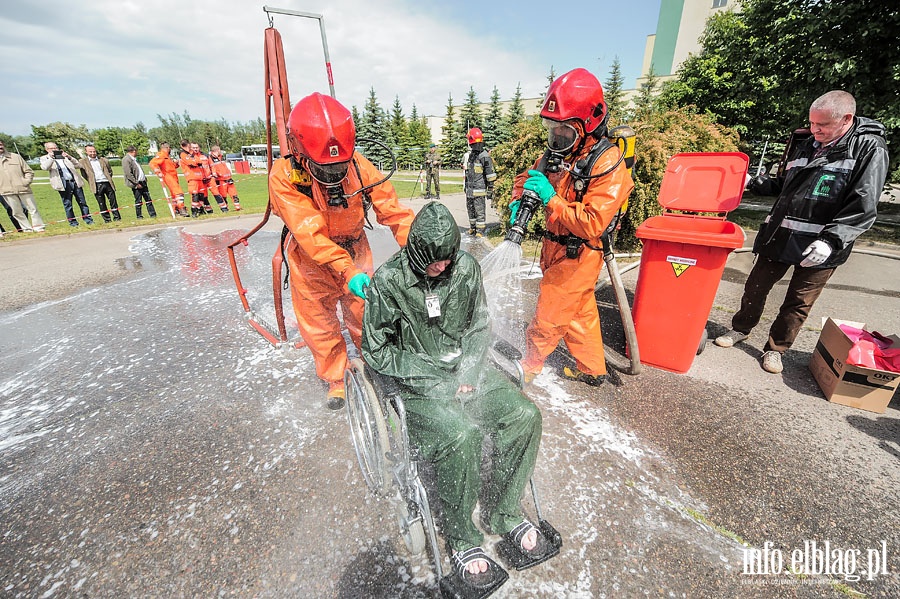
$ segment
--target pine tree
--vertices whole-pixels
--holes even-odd
[[[654,112],[657,106],[657,99],[654,91],[659,81],[659,78],[651,64],[646,76],[639,89],[638,94],[634,101],[634,116],[639,119],[646,119],[650,114]]]
[[[623,114],[625,106],[623,89],[624,81],[621,71],[620,59],[616,56],[611,66],[608,79],[603,83],[604,97],[611,118],[617,121],[622,121],[625,115]]]
[[[370,88],[370,94],[363,109],[363,113],[357,129],[358,144],[362,147],[362,154],[380,168],[388,170],[391,166],[391,154],[380,145],[369,140],[376,140],[389,146],[394,145],[387,117],[378,103],[374,88]]]
[[[550,72],[547,77],[547,82],[548,80],[547,86],[545,89],[545,94],[546,96],[546,91],[548,91],[550,86],[556,78],[555,70],[553,66],[551,64]]]
[[[411,166],[415,169],[420,169],[424,161],[424,154],[428,149],[432,141],[430,131],[427,126],[425,119],[418,116],[417,108],[414,103],[411,111],[407,127],[408,136],[410,147],[408,156]]]
[[[459,135],[455,111],[451,93],[448,97],[447,111],[442,128],[443,141],[441,145],[441,153],[443,164],[448,167],[457,165],[461,163],[462,157],[466,150],[467,144],[464,136]]]
[[[358,130],[360,126],[360,115],[356,106],[354,104],[351,108],[351,114],[354,124]]]
[[[507,140],[509,136],[505,121],[503,117],[499,91],[494,85],[487,114],[484,120],[483,132],[485,139],[485,146],[489,148],[493,148]]]
[[[506,122],[506,128],[510,137],[513,137],[513,132],[518,124],[525,120],[524,106],[522,101],[521,86],[520,82],[517,86],[516,91],[511,104],[507,112],[505,120]]]
[[[398,164],[404,164],[405,165],[409,163],[409,149],[410,145],[408,137],[407,124],[403,114],[402,106],[399,99],[396,95],[391,111],[389,126],[394,144],[391,149],[395,153]]]
[[[464,140],[470,128],[474,127],[483,128],[483,119],[478,106],[479,102],[477,96],[472,87],[469,89],[466,100],[460,111],[460,117],[458,125],[458,133]]]

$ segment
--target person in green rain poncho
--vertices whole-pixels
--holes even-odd
[[[486,555],[481,546],[484,538],[471,517],[481,490],[480,466],[484,436],[489,433],[493,442],[492,473],[483,494],[482,523],[491,533],[499,534],[534,566],[559,552],[523,514],[520,503],[524,487],[532,475],[542,432],[541,412],[512,382],[492,365],[487,353],[491,340],[489,316],[479,263],[460,247],[460,232],[447,207],[433,201],[422,208],[412,224],[407,245],[378,269],[367,292],[361,348],[364,358],[372,369],[397,381],[405,402],[410,440],[435,467],[437,491],[444,508],[444,531],[457,573],[466,583],[478,588],[492,584],[498,576],[507,577],[503,569]]]

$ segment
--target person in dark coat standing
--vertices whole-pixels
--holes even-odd
[[[848,259],[856,239],[873,225],[876,219],[876,208],[887,176],[889,159],[884,136],[886,128],[879,122],[855,115],[856,103],[852,95],[843,91],[831,91],[816,99],[809,108],[810,137],[789,156],[785,171],[777,177],[759,176],[748,181],[747,189],[759,195],[776,195],[777,199],[757,234],[753,249],[757,259],[746,281],[740,308],[732,320],[732,330],[714,340],[717,346],[730,347],[746,338],[761,319],[768,294],[776,283],[793,267],[792,274],[783,303],[769,330],[769,337],[763,349],[762,368],[775,375],[783,370],[782,355],[791,346],[817,298],[836,269]]]
[[[129,145],[126,149],[122,162],[123,173],[126,184],[132,191],[135,203],[135,214],[137,219],[142,219],[142,206],[146,205],[148,216],[155,218],[157,216],[148,187],[146,176],[142,168],[136,159],[136,155],[137,151],[134,145]]]
[[[79,161],[80,169],[83,177],[87,180],[100,208],[100,214],[104,221],[108,223],[112,220],[120,221],[121,217],[118,207],[115,188],[111,166],[106,158],[98,156],[95,146],[88,144],[85,148],[86,156]]]

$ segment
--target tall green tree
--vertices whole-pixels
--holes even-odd
[[[608,79],[603,83],[604,99],[607,105],[611,120],[617,122],[621,122],[624,117],[625,102],[624,99],[624,78],[621,72],[621,64],[618,56],[616,56],[611,66]]]
[[[458,125],[457,134],[464,139],[469,129],[474,127],[483,128],[483,118],[479,106],[479,102],[474,89],[470,86],[465,102],[461,108]]]
[[[483,122],[483,130],[486,147],[493,148],[507,140],[509,137],[509,132],[504,118],[500,101],[500,96],[498,88],[494,86],[492,93],[488,110]]]
[[[410,162],[409,152],[410,144],[408,132],[408,126],[403,111],[399,96],[396,96],[391,109],[389,121],[389,127],[394,144],[391,149],[395,153],[398,164],[408,165]]]
[[[116,155],[121,156],[125,147],[122,144],[123,128],[108,127],[92,131],[93,142],[97,151],[100,156]]]
[[[723,123],[736,128],[751,139],[761,139],[767,135],[786,137],[791,130],[806,123],[809,104],[818,96],[832,89],[843,89],[853,94],[857,101],[857,113],[881,121],[888,129],[889,148],[895,168],[900,158],[900,47],[896,34],[900,29],[900,4],[880,0],[855,0],[849,3],[830,0],[742,0],[740,12],[720,12],[711,18],[701,39],[701,51],[684,62],[679,70],[677,83],[664,85],[663,97],[670,104],[692,104],[713,114]]]
[[[81,154],[79,150],[91,141],[87,127],[83,124],[76,127],[66,122],[53,122],[46,125],[38,126],[32,125],[32,139],[40,154],[44,154],[42,145],[47,142],[55,142],[59,148],[73,156],[77,156]]]
[[[43,149],[35,145],[34,140],[31,136],[17,135],[12,135],[0,132],[0,139],[4,143],[7,152],[20,154],[23,158],[27,160],[44,154]]]
[[[364,106],[360,121],[357,127],[358,142],[362,149],[362,153],[371,161],[381,168],[389,169],[391,165],[391,153],[380,145],[370,140],[376,140],[390,147],[394,145],[394,141],[390,131],[389,121],[383,109],[379,104],[374,88],[370,88],[369,96]]]
[[[458,124],[453,103],[452,94],[449,94],[442,131],[443,140],[440,148],[443,163],[446,168],[461,163],[462,157],[466,150],[467,143],[464,136],[459,136]]]
[[[420,168],[424,161],[424,154],[428,149],[432,142],[431,133],[424,117],[419,117],[415,104],[413,104],[410,115],[407,127],[408,137],[410,145],[408,156],[411,166],[415,169]]]
[[[645,119],[656,110],[659,103],[657,96],[657,88],[659,84],[659,77],[656,73],[652,64],[638,90],[638,93],[634,101],[634,117],[638,119]]]
[[[521,85],[520,82],[517,86],[515,94],[509,107],[506,114],[505,121],[506,128],[510,136],[512,136],[513,131],[518,124],[525,120],[524,104],[522,100]]]

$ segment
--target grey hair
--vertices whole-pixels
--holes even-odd
[[[835,119],[842,117],[847,114],[854,116],[856,111],[856,102],[854,98],[850,93],[839,90],[834,90],[826,93],[814,100],[810,107],[810,110],[818,110],[828,112]]]

